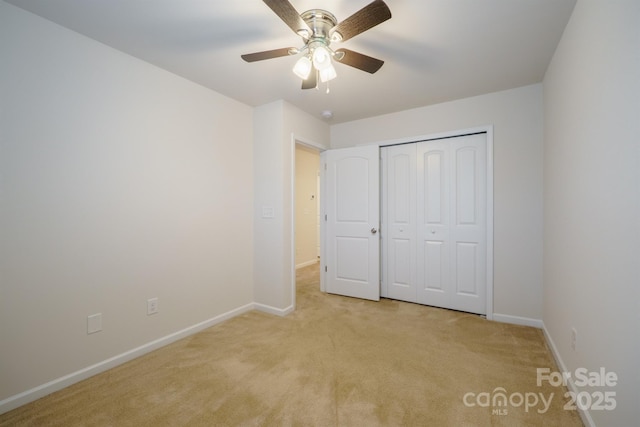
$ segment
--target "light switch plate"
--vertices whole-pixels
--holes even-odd
[[[157,298],[152,298],[147,300],[147,315],[152,315],[158,313],[159,308],[158,305],[158,298],[156,297]]]
[[[274,218],[274,208],[270,206],[263,206],[262,209],[262,218]]]
[[[92,334],[98,332],[102,330],[102,315],[101,313],[97,313],[92,315],[88,316],[87,321],[87,334]]]

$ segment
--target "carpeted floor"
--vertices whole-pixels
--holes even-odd
[[[473,426],[582,426],[576,411],[563,410],[565,389],[536,384],[536,368],[556,369],[540,330],[486,321],[478,316],[390,300],[373,302],[319,293],[318,264],[298,270],[297,311],[284,318],[256,312],[247,313],[0,416],[1,426],[162,426]],[[506,395],[506,403],[498,398]]]

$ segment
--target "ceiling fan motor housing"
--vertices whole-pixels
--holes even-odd
[[[308,37],[309,41],[320,41],[328,46],[331,41],[339,41],[341,37],[337,31],[330,35],[330,30],[337,25],[337,20],[335,16],[329,12],[321,9],[312,9],[301,14],[301,17],[307,24],[312,31],[312,34]]]

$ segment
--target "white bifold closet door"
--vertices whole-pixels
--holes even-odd
[[[382,295],[390,298],[481,314],[486,314],[487,201],[486,164],[486,133],[386,147],[382,147],[382,213],[383,233],[382,270],[383,276]]]

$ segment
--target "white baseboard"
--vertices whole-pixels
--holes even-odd
[[[533,327],[542,329],[544,336],[558,367],[563,372],[569,372],[559,353],[557,348],[542,320],[509,315],[498,314],[494,313],[493,316],[493,320],[500,322]],[[594,427],[596,426],[588,410],[583,410],[578,407],[578,412],[581,419],[585,426],[590,427]],[[575,393],[579,392],[576,387],[571,376],[566,383],[569,390]]]
[[[542,320],[517,316],[493,313],[493,320],[498,322],[507,323],[518,325],[534,327],[539,329],[543,329],[543,324]]]
[[[546,328],[543,323],[542,329],[543,329],[544,336],[548,346],[549,347],[559,369],[563,372],[569,372],[566,365],[562,359],[558,350],[551,336]],[[577,409],[581,419],[585,426],[590,427],[596,427],[596,425],[590,414],[588,410],[584,410],[579,407]],[[567,379],[567,386],[569,390],[575,393],[579,392],[576,387],[572,377]]]
[[[319,259],[313,259],[308,261],[300,263],[301,264],[296,264],[295,269],[298,269],[312,265],[313,265],[319,262]]]
[[[283,317],[289,314],[294,311],[295,307],[292,305],[288,307],[283,309],[279,309],[274,307],[258,303],[254,303],[254,309],[263,312]]]
[[[194,334],[219,323],[254,309],[265,311],[254,303],[250,303],[179,331],[150,342],[138,347],[75,372],[69,374],[0,401],[0,414],[4,413],[83,380],[112,368],[181,339]],[[280,310],[284,313],[287,310]]]

